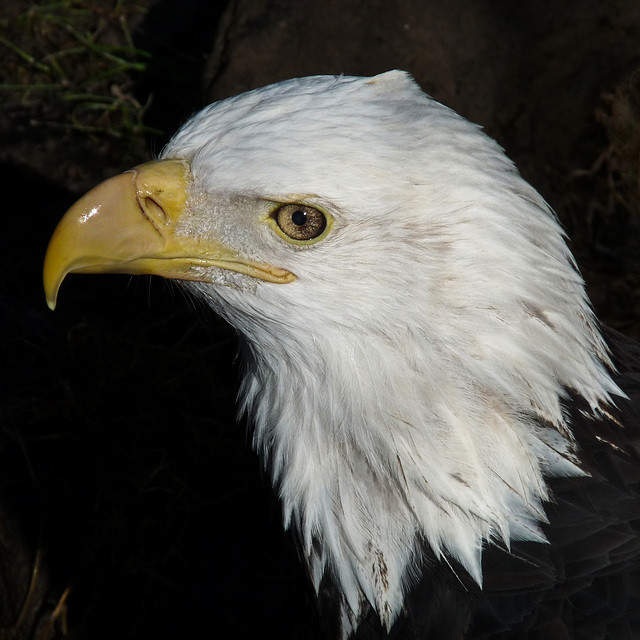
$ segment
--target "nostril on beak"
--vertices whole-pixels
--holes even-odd
[[[148,196],[143,199],[143,209],[145,213],[150,219],[165,224],[167,221],[168,216],[164,208],[153,197]]]

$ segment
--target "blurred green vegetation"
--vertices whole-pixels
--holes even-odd
[[[20,2],[5,7],[0,26],[0,47],[5,48],[0,73],[0,99],[20,107],[29,118],[31,125],[79,131],[118,138],[129,138],[158,131],[145,125],[145,115],[151,103],[151,94],[143,104],[133,94],[136,79],[146,70],[151,54],[134,46],[132,32],[146,14],[147,9],[143,2],[132,0],[82,2],[78,0],[64,0],[60,2],[44,1],[31,3],[27,9]]]

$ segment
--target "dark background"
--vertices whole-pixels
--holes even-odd
[[[0,318],[2,333],[0,411],[0,639],[13,638],[310,637],[309,591],[292,545],[281,529],[279,508],[248,445],[245,426],[236,424],[234,402],[238,379],[233,332],[206,310],[192,305],[174,284],[143,277],[71,277],[64,283],[55,314],[46,309],[41,283],[42,259],[54,225],[71,203],[96,182],[152,157],[191,114],[208,102],[289,77],[322,73],[370,75],[398,67],[410,71],[427,92],[486,128],[554,207],[567,230],[598,315],[607,325],[640,339],[640,219],[640,4],[635,0],[564,2],[480,0],[401,1],[396,2],[257,0],[217,3],[202,0],[165,0],[28,2],[7,0],[0,11],[0,184],[2,191]]]

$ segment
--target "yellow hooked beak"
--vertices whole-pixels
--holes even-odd
[[[191,237],[177,232],[178,223],[185,210],[189,184],[191,180],[189,165],[181,160],[161,160],[149,162],[109,179],[92,189],[70,208],[58,224],[49,243],[44,262],[43,279],[47,302],[51,310],[55,308],[59,288],[67,273],[113,273],[161,275],[165,278],[213,282],[210,267],[217,267],[246,274],[269,282],[286,283],[295,280],[295,275],[285,269],[245,259],[216,239]]]

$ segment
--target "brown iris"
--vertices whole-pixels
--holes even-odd
[[[327,220],[325,215],[319,210],[309,206],[296,204],[285,204],[274,212],[272,215],[282,232],[291,239],[301,241],[305,241],[314,239],[321,235],[327,225]]]

